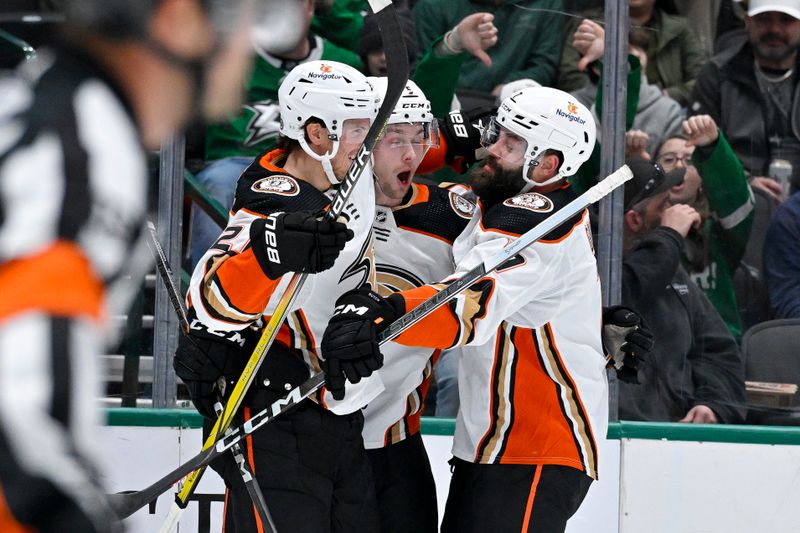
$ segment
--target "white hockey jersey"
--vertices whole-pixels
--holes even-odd
[[[456,238],[467,225],[475,208],[474,204],[448,189],[413,183],[408,200],[395,208],[377,207],[373,229],[375,236],[375,252],[378,286],[377,291],[383,296],[440,280],[453,272],[454,266],[452,246]],[[384,358],[384,365],[379,372],[386,389],[364,409],[365,424],[362,433],[366,449],[377,448],[398,442],[419,431],[421,414],[433,367],[441,350],[421,347],[412,347],[390,342],[381,347]]]
[[[597,475],[597,439],[604,438],[607,428],[607,386],[601,338],[601,290],[592,246],[588,212],[584,211],[507,262],[503,267],[486,276],[447,305],[427,317],[396,339],[404,344],[444,348],[463,344],[459,370],[460,411],[458,416],[453,451],[455,456],[467,461],[488,464],[555,464],[577,468],[595,479]],[[480,205],[467,228],[456,241],[453,250],[457,268],[452,280],[498,252],[512,239],[529,230],[575,197],[569,185],[547,193],[524,192],[484,212]],[[428,286],[403,293],[409,310],[436,291],[438,286]]]
[[[259,218],[274,212],[324,209],[329,205],[335,191],[322,193],[308,183],[288,175],[279,165],[285,156],[280,149],[264,155],[243,173],[238,182],[235,200],[227,226],[218,240],[204,255],[194,270],[187,299],[190,309],[191,327],[243,344],[242,330],[251,326],[264,316],[266,321],[274,311],[292,276],[291,272],[274,281],[265,275],[254,254],[250,241],[250,225]],[[308,275],[275,341],[297,352],[309,366],[309,376],[320,371],[320,343],[325,329],[333,313],[335,300],[343,293],[368,283],[375,284],[371,226],[375,212],[374,186],[371,178],[371,168],[365,168],[365,174],[356,184],[343,213],[355,237],[348,242],[331,269],[316,274]],[[377,373],[355,385],[347,383],[345,399],[338,403],[326,392],[322,403],[337,413],[352,412],[362,407],[383,389]]]

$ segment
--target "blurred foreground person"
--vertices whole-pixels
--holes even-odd
[[[125,310],[149,265],[143,230],[148,186],[145,149],[154,149],[201,111],[208,118],[220,117],[238,103],[238,90],[246,73],[248,35],[245,21],[253,18],[254,1],[197,0],[65,0],[67,24],[53,49],[40,51],[36,59],[0,81],[0,294],[0,503],[0,532],[104,532],[122,529],[98,484],[94,431],[101,413],[93,404],[102,393],[97,361],[110,337],[105,317]]]

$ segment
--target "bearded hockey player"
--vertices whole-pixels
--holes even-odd
[[[601,335],[601,297],[587,210],[529,247],[396,339],[401,344],[442,349],[462,345],[459,379],[461,402],[454,442],[454,469],[442,531],[455,532],[501,531],[562,532],[597,476],[597,440],[605,435],[607,424],[607,385]],[[595,124],[589,111],[564,92],[548,88],[527,88],[505,99],[484,135],[489,154],[472,175],[472,186],[480,201],[465,231],[453,243],[456,272],[442,282],[446,284],[474,266],[485,257],[495,255],[512,239],[528,231],[575,197],[566,179],[589,157],[595,142]],[[369,312],[341,317],[327,328],[322,345],[335,355],[338,347],[361,341],[435,293],[439,286],[430,284],[401,291],[384,298],[364,297],[363,291],[346,294],[336,303],[369,306]]]
[[[340,294],[374,280],[370,230],[376,206],[372,180],[359,179],[344,211],[348,225],[321,217],[359,148],[377,111],[377,96],[363,75],[346,65],[312,60],[291,70],[280,87],[281,137],[278,149],[261,155],[240,177],[228,225],[194,270],[188,298],[192,342],[182,340],[175,358],[175,370],[188,385],[197,408],[212,421],[215,417],[210,405],[237,381],[259,335],[259,326],[271,315],[293,272],[311,272],[267,356],[234,424],[247,420],[251,409],[260,410],[320,369],[319,342]],[[375,380],[365,379],[358,385],[337,392],[336,397],[352,404],[341,417],[324,407],[336,403],[330,394],[319,395],[314,402],[308,402],[248,438],[246,455],[279,531],[377,531],[377,518],[373,484],[361,439],[363,417],[359,410],[369,399],[359,395]],[[226,531],[260,531],[260,524],[232,456],[226,456],[215,465],[228,489],[225,523]],[[349,361],[365,377],[381,364],[376,355],[358,356],[351,353]]]

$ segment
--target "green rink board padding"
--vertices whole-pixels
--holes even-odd
[[[638,439],[765,444],[800,445],[800,427],[776,426],[720,425],[635,422],[624,421],[609,424],[608,439]],[[179,427],[184,428],[200,428],[202,418],[197,412],[185,409],[117,408],[109,408],[107,422],[111,426]],[[455,419],[422,417],[422,434],[448,436],[454,435]]]

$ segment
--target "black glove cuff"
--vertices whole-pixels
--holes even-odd
[[[253,250],[254,255],[258,263],[265,275],[271,279],[276,280],[286,273],[286,271],[270,261],[265,237],[265,228],[267,220],[259,218],[251,223],[250,230],[250,240]]]
[[[401,294],[394,293],[386,297],[385,301],[390,304],[393,310],[395,316],[393,320],[396,320],[406,314],[406,304],[405,300]]]

